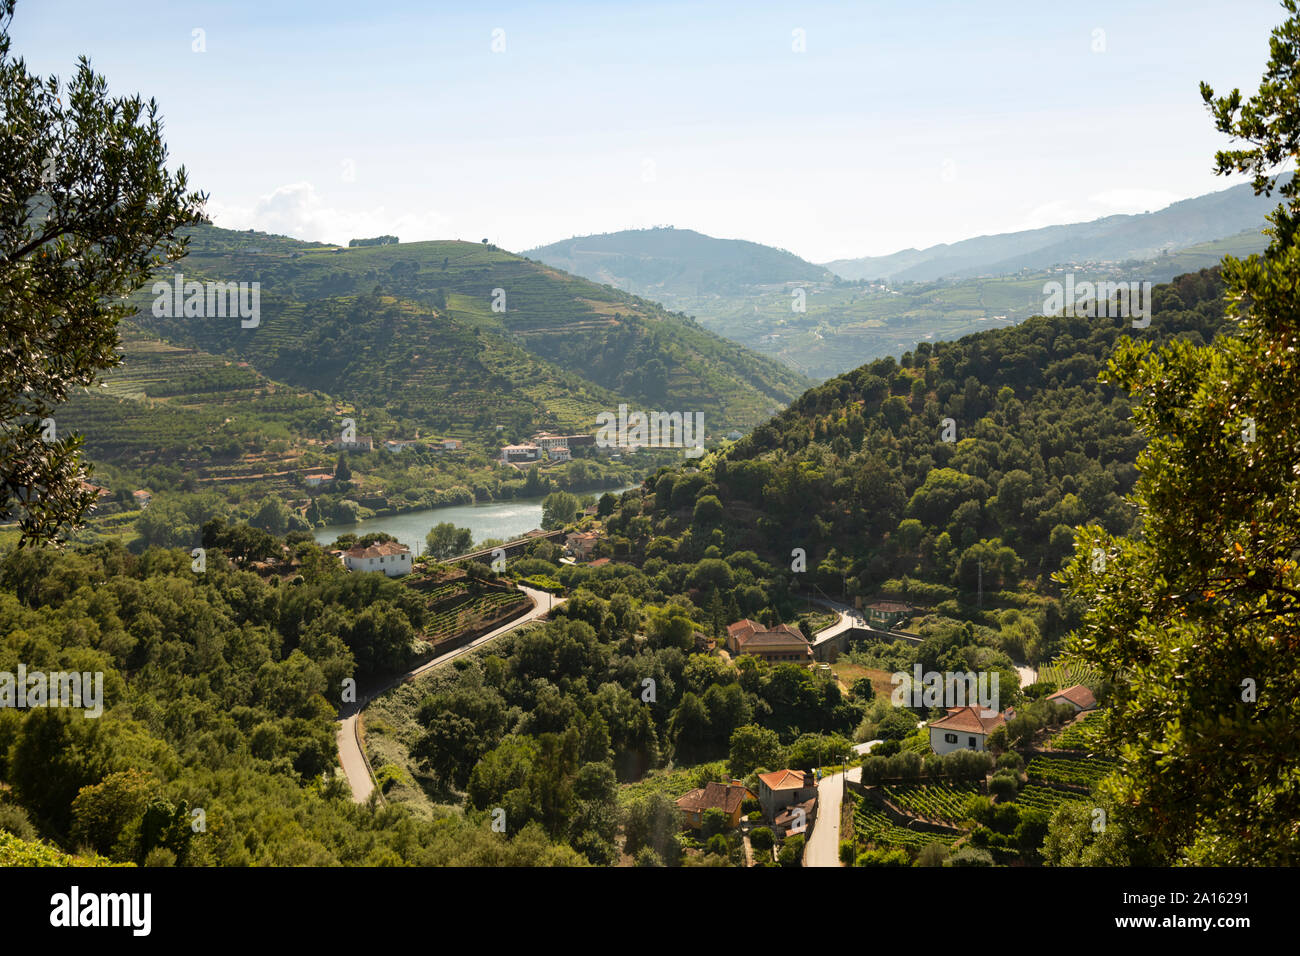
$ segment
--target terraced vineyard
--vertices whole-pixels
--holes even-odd
[[[1022,806],[1045,811],[1051,813],[1064,803],[1083,801],[1087,799],[1086,795],[1030,783],[1022,787],[1013,802]]]
[[[1057,784],[1090,789],[1116,766],[1113,761],[1096,758],[1085,758],[1047,757],[1042,755],[1033,757],[1026,770],[1031,781],[1049,784]]]
[[[854,810],[855,833],[860,842],[884,846],[900,847],[918,850],[933,842],[940,842],[949,846],[957,839],[957,835],[916,831],[896,825],[883,810],[863,799]]]
[[[492,592],[457,602],[451,602],[433,612],[427,620],[423,638],[433,644],[448,639],[477,624],[501,616],[514,607],[525,608],[528,602],[522,593],[510,591]]]
[[[1104,731],[1103,717],[1099,714],[1093,714],[1069,725],[1053,737],[1050,742],[1053,749],[1090,752],[1094,752],[1102,746]]]
[[[1080,684],[1092,686],[1099,682],[1100,676],[1082,664],[1070,662],[1049,665],[1039,671],[1038,682],[1046,682],[1054,684],[1060,689]]]
[[[965,809],[970,798],[981,793],[976,783],[959,783],[885,787],[884,794],[893,805],[904,812],[931,820],[959,824],[968,818]]]

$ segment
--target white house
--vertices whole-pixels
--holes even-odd
[[[501,450],[501,459],[503,463],[508,464],[517,462],[538,461],[541,456],[541,447],[533,443],[523,443],[525,444],[503,446]]]
[[[984,716],[983,709],[975,705],[957,708],[950,708],[947,716],[929,723],[930,744],[934,753],[942,755],[960,749],[984,751],[988,737],[996,728],[1005,724],[1007,720],[1001,712],[989,717]]]
[[[385,449],[391,453],[398,453],[408,448],[413,448],[417,446],[418,442],[411,440],[386,440],[384,444]]]
[[[460,450],[462,446],[462,442],[457,439],[445,439],[442,444],[445,451],[455,451]],[[502,426],[497,426],[498,432]]]
[[[571,452],[567,445],[552,446],[547,452],[547,455],[550,460],[557,461],[567,461],[571,460]]]
[[[333,476],[328,473],[311,473],[304,475],[303,480],[304,484],[309,487],[318,487],[323,484],[333,481]]]
[[[366,547],[355,546],[343,554],[343,562],[350,571],[380,571],[391,577],[403,576],[412,570],[412,555],[409,547],[393,542],[380,542]]]
[[[1050,695],[1048,699],[1055,702],[1064,702],[1072,705],[1076,713],[1089,710],[1095,709],[1097,705],[1095,697],[1090,689],[1084,685],[1074,685]]]

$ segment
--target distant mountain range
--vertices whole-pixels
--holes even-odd
[[[1153,259],[1182,248],[1227,237],[1246,230],[1262,228],[1267,213],[1277,206],[1277,197],[1256,196],[1248,183],[1178,202],[1156,212],[1110,216],[1090,222],[1045,227],[1038,229],[969,239],[919,250],[908,249],[885,256],[836,260],[824,266],[846,280],[881,279],[897,282],[1012,274],[1025,269],[1042,269],[1070,263]]]
[[[814,264],[784,250],[745,241],[713,238],[691,230],[668,228],[644,229],[573,238],[527,251],[530,259],[660,302],[668,309],[695,316],[703,326],[815,379],[825,379],[885,355],[900,355],[922,341],[949,340],[990,327],[1017,323],[1043,310],[1043,284],[1065,269],[1087,279],[1170,281],[1174,276],[1216,265],[1226,252],[1243,257],[1267,245],[1261,230],[1277,198],[1256,197],[1249,185],[1239,185],[1151,212],[967,240],[889,255]]]

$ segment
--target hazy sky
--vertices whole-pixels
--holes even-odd
[[[850,3],[492,3],[390,2],[20,0],[12,29],[15,49],[36,73],[66,76],[83,53],[117,93],[140,92],[159,101],[173,161],[186,166],[217,224],[329,241],[391,233],[404,240],[484,237],[515,252],[571,236],[666,224],[783,247],[813,261],[890,252],[987,234],[1151,209],[1230,185],[1212,174],[1213,150],[1224,147],[1200,101],[1197,82],[1254,92],[1267,58],[1269,30],[1284,18],[1275,0],[1130,0],[1087,3],[909,0]]]

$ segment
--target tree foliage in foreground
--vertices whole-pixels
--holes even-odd
[[[97,495],[81,486],[88,474],[80,453],[81,438],[60,433],[54,414],[75,386],[92,386],[101,371],[119,364],[117,322],[131,311],[120,300],[144,282],[153,267],[185,254],[177,229],[201,221],[202,194],[186,192],[186,171],[168,172],[156,104],[137,97],[110,98],[105,80],[82,58],[69,84],[30,74],[22,60],[10,56],[9,28],[15,0],[0,0],[0,309],[5,333],[0,343],[0,517],[18,516],[24,541],[45,540],[82,519]]]
[[[1072,638],[1081,655],[1116,685],[1110,724],[1123,769],[1106,787],[1143,858],[1131,862],[1280,865],[1300,863],[1300,738],[1293,727],[1300,685],[1300,447],[1295,397],[1300,391],[1300,318],[1294,293],[1300,278],[1300,187],[1292,180],[1279,187],[1285,201],[1270,217],[1271,243],[1263,255],[1224,260],[1230,330],[1206,347],[1177,341],[1156,352],[1141,344],[1122,343],[1110,365],[1109,377],[1136,397],[1135,424],[1147,440],[1134,496],[1143,520],[1142,538],[1118,538],[1096,527],[1085,528],[1064,581],[1090,606],[1085,624]],[[1258,94],[1244,101],[1239,90],[1219,98],[1204,84],[1201,91],[1219,130],[1251,145],[1217,155],[1218,172],[1254,172],[1256,192],[1271,192],[1277,162],[1300,152],[1300,21],[1295,0],[1286,0],[1290,18],[1274,32],[1270,61]]]

